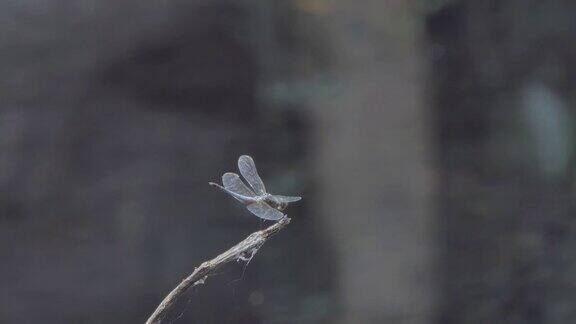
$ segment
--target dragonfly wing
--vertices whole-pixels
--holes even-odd
[[[259,202],[255,202],[247,205],[247,209],[252,213],[258,217],[269,220],[278,220],[286,216],[281,212],[279,210],[275,209],[266,203],[262,201]]]
[[[272,199],[279,203],[290,203],[295,202],[301,200],[301,197],[295,196],[288,196],[276,195],[272,195]]]
[[[224,188],[228,190],[239,194],[244,196],[251,197],[256,197],[255,193],[247,187],[237,174],[228,172],[222,176],[222,181]]]
[[[257,195],[265,195],[266,191],[264,184],[262,180],[258,174],[255,164],[253,160],[250,156],[246,155],[242,155],[238,160],[238,167],[240,172],[252,188],[253,188]]]
[[[254,197],[242,195],[232,191],[216,183],[210,182],[209,183],[210,185],[218,188],[226,193],[230,195],[237,200],[245,204],[254,202],[255,201]]]

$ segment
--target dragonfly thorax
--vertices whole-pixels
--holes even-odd
[[[266,194],[265,199],[266,202],[272,207],[278,210],[283,211],[288,205],[289,204],[285,202],[281,202],[275,199],[274,200],[274,196],[270,194]]]

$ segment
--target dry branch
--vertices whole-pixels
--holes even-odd
[[[290,223],[290,218],[285,217],[276,223],[265,229],[252,233],[245,239],[231,248],[212,259],[203,263],[198,267],[166,296],[146,322],[146,324],[159,324],[170,309],[185,292],[192,286],[203,284],[205,279],[216,270],[231,261],[238,260],[245,260],[252,257],[261,246],[271,237]]]

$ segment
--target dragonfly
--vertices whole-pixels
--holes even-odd
[[[222,185],[210,181],[209,184],[218,188],[231,196],[246,206],[251,213],[260,218],[268,220],[278,220],[286,216],[282,211],[285,210],[289,203],[295,202],[301,200],[301,197],[295,196],[274,195],[267,192],[264,184],[258,173],[253,158],[247,155],[241,155],[238,160],[238,168],[241,174],[249,186],[244,183],[238,174],[231,172],[224,173],[222,177]]]

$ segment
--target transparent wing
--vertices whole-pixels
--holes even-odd
[[[256,197],[255,193],[245,185],[238,175],[234,173],[229,172],[222,175],[222,181],[224,188],[244,196],[251,197]]]
[[[260,201],[253,203],[247,205],[247,209],[251,212],[258,217],[269,220],[278,220],[284,217],[284,214],[278,210],[273,208],[265,202]]]
[[[288,196],[276,195],[272,195],[271,198],[272,199],[279,203],[288,203],[295,202],[301,200],[301,197],[295,196]]]
[[[242,155],[238,160],[238,167],[241,174],[245,178],[249,185],[253,188],[257,195],[262,195],[266,193],[266,190],[263,182],[257,172],[255,164],[253,160],[250,156],[246,155]]]
[[[237,200],[245,204],[250,203],[255,201],[254,197],[242,195],[235,192],[229,190],[216,183],[210,182],[209,183],[210,185],[218,188],[226,193],[230,195]]]

